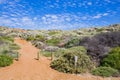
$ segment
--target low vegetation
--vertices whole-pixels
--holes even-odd
[[[112,49],[109,53],[102,61],[101,65],[104,66],[111,67],[120,71],[120,47],[116,47]]]
[[[56,70],[61,71],[59,72],[72,73],[77,73],[75,72],[80,73],[81,73],[89,71],[93,68],[94,65],[90,59],[90,58],[91,57],[87,56],[85,48],[80,46],[81,47],[75,47],[67,49],[63,52],[65,53],[57,59],[55,60],[51,63],[51,67],[55,69]],[[75,67],[74,56],[78,56],[77,68],[75,70]]]
[[[0,67],[3,67],[11,65],[13,63],[13,59],[15,59],[17,57],[18,51],[20,48],[18,45],[14,44],[14,37],[13,36],[9,36],[4,33],[0,33],[1,37],[0,35]]]
[[[92,37],[88,37],[84,38],[81,40],[80,41],[80,45],[85,47],[87,50],[87,54],[91,56],[93,59],[93,61],[95,61],[98,67],[100,65],[100,61],[109,53],[110,49],[115,47],[120,46],[120,38],[119,34],[120,36],[120,31],[116,31],[118,32],[111,32],[98,34]]]
[[[60,43],[61,39],[57,38],[53,38],[49,40],[46,40],[46,43],[47,45],[56,46]]]
[[[11,65],[13,62],[13,58],[11,56],[5,55],[0,55],[0,67],[3,67]]]
[[[94,75],[106,77],[114,76],[118,74],[119,74],[118,70],[114,69],[110,67],[99,67],[97,68],[91,71],[93,72],[90,72]]]
[[[24,32],[17,31],[12,29],[4,28],[5,27],[0,28],[0,56],[14,57],[15,59],[17,51],[19,48],[20,47],[13,43],[13,36],[8,36],[10,35],[19,36],[22,38],[32,42],[33,45],[41,50],[42,55],[49,57],[51,56],[51,51],[54,55],[54,59],[51,64],[51,66],[52,68],[61,72],[70,73],[81,73],[90,72],[94,75],[106,77],[120,75],[119,73],[120,71],[120,24],[114,24],[116,25],[111,25],[107,27],[99,28],[92,28],[73,30],[69,31],[55,30],[43,30],[45,31],[39,30],[21,30]],[[75,68],[74,56],[78,56],[78,58],[77,67]]]
[[[39,53],[43,53],[41,55],[48,57],[51,57],[51,52],[47,51],[42,51]]]
[[[74,47],[74,46],[78,46],[79,44],[79,39],[78,38],[74,38],[70,40],[65,44],[66,49],[67,48]]]

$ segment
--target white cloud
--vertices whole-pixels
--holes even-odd
[[[107,16],[108,14],[109,13],[104,13],[103,16]]]
[[[31,26],[35,26],[35,24],[33,20],[31,18],[27,17],[23,17],[21,20],[23,25],[25,26],[29,26],[27,27]]]
[[[32,17],[28,16],[23,16],[23,15],[19,17],[14,15],[19,15],[16,11],[16,14],[11,14],[11,16],[6,15],[8,14],[1,15],[0,20],[0,25],[5,26],[18,27],[23,28],[23,27],[27,29],[27,28],[30,29],[73,29],[77,27],[87,26],[87,24],[83,24],[85,23],[81,21],[84,20],[80,17],[76,15],[70,14],[49,14],[39,17],[41,16],[36,16]],[[87,19],[86,17],[85,19]]]
[[[94,16],[85,15],[81,16],[70,14],[47,14],[43,16],[35,16],[31,17],[29,16],[25,16],[23,15],[19,17],[14,15],[21,15],[16,12],[16,14],[9,14],[12,16],[9,16],[6,14],[0,16],[0,25],[6,26],[17,27],[32,29],[73,29],[81,27],[84,27],[91,26],[91,22],[87,23],[85,22],[87,21],[95,19],[99,19],[100,18],[108,15],[110,13],[97,14]]]
[[[100,14],[95,15],[97,16],[93,16],[93,19],[97,19],[102,17],[102,15]]]
[[[104,16],[106,16],[110,13],[97,14],[93,16],[87,15],[86,14],[82,15],[77,13],[78,14],[71,14],[67,13],[59,14],[46,14],[42,16],[40,15],[36,15],[30,16],[31,13],[32,15],[32,7],[25,2],[24,4],[16,3],[20,1],[21,0],[16,0],[10,1],[6,0],[0,0],[0,4],[5,2],[6,1],[7,1],[8,5],[4,6],[3,7],[4,10],[9,10],[9,12],[2,12],[2,15],[0,15],[0,25],[15,27],[21,27],[33,29],[39,29],[37,28],[42,29],[65,29],[69,28],[70,29],[78,27],[86,26],[90,25],[90,21],[89,24],[86,24],[85,21],[94,19],[98,19]],[[89,5],[89,6],[93,4],[94,3],[90,2],[85,1],[87,2],[84,1],[83,3],[78,3],[74,2],[77,0],[75,0],[73,3],[69,1],[67,2],[63,2],[65,3],[61,5],[64,6],[65,9],[65,5],[67,7],[78,7],[79,5],[80,4],[81,7],[84,7]],[[56,3],[53,3],[53,6],[52,4],[51,7],[54,7],[58,6],[59,7],[60,5]],[[24,9],[27,5],[29,7],[28,10],[24,10]],[[58,3],[61,0],[57,0]],[[49,5],[46,7],[50,6],[50,5]],[[80,11],[79,13],[81,13]],[[47,6],[47,3],[46,4]]]
[[[49,17],[52,17],[50,18],[55,19],[59,18],[55,15],[49,15]]]
[[[71,21],[71,18],[67,17],[69,18],[64,19],[67,21]]]
[[[0,17],[0,25],[7,25],[5,24],[10,25],[12,24],[12,21],[6,18],[2,17]]]
[[[71,17],[72,16],[63,14],[59,15],[61,14],[56,15],[52,14],[48,14],[46,15],[41,17],[41,18],[43,22],[43,23],[48,24],[56,24],[61,23],[61,24],[67,21],[69,21],[67,22],[71,21]]]
[[[98,14],[95,16],[93,16],[93,19],[98,19],[102,17],[106,16],[110,13],[104,13],[102,14]]]
[[[89,2],[86,4],[91,5],[92,5],[92,2]]]
[[[25,27],[23,28],[29,28],[33,29],[38,26],[37,24],[33,19],[26,16],[21,18],[15,17],[10,17],[6,18],[3,16],[1,16],[0,19],[0,24],[1,26],[5,26],[18,27],[23,27],[21,28]]]

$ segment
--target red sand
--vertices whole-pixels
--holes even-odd
[[[21,55],[19,59],[19,61],[15,61],[13,62],[15,63],[10,66],[2,68],[0,68],[0,80],[120,80],[120,78],[104,78],[92,76],[88,74],[80,75],[79,76],[77,75],[69,74],[61,73],[50,68],[50,63],[51,61],[45,57],[42,56],[39,61],[35,59],[37,55],[37,53],[39,50],[33,46],[32,45],[31,43],[26,41],[19,38],[16,38],[15,41],[16,44],[20,45],[21,49],[19,51]]]

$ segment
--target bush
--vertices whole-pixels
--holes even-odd
[[[47,51],[41,51],[40,54],[41,52],[43,56],[47,57],[51,57],[51,52]]]
[[[57,58],[61,57],[60,56],[65,54],[65,50],[67,50],[65,48],[62,48],[58,49],[58,50],[54,52],[54,56]]]
[[[35,40],[37,40],[43,42],[46,40],[45,36],[41,35],[36,35]]]
[[[47,44],[52,46],[56,46],[60,43],[61,39],[55,38],[51,38],[53,39],[47,40],[46,41]]]
[[[69,41],[65,44],[66,49],[67,48],[69,48],[74,46],[78,46],[79,44],[79,39],[73,39]]]
[[[117,48],[113,48],[106,57],[102,60],[101,65],[104,66],[110,67],[120,70],[120,47],[115,47]]]
[[[7,36],[0,36],[0,40],[6,42],[14,42],[14,41],[13,37]]]
[[[13,63],[13,58],[9,56],[5,55],[0,55],[0,67],[3,67],[8,66]]]
[[[48,35],[52,36],[53,35],[61,33],[58,31],[50,31],[49,30]]]
[[[14,44],[11,44],[9,48],[12,50],[19,50],[20,49],[20,45],[19,47],[18,45],[13,43]]]
[[[61,72],[70,73],[77,73],[75,72],[80,73],[86,72],[92,69],[94,65],[93,64],[90,59],[88,55],[87,57],[86,50],[85,48],[80,46],[81,47],[76,47],[70,48],[64,51],[64,54],[56,60],[54,60],[51,64],[51,66],[52,68]],[[78,58],[77,67],[75,71],[74,57],[75,55],[79,57]]]
[[[27,36],[26,40],[28,41],[32,41],[36,39],[32,36]]]
[[[101,32],[104,31],[104,28],[97,28],[96,30],[97,32]]]
[[[93,60],[97,63],[97,67],[99,65],[101,60],[107,55],[110,50],[110,48],[111,48],[115,47],[120,46],[120,31],[116,32],[111,32],[98,34],[93,37],[88,38],[90,37],[83,38],[80,42],[80,45],[85,47],[87,50],[87,54],[91,56],[92,56]]]
[[[115,74],[119,74],[119,72],[117,70],[110,67],[99,67],[97,68],[91,71],[93,72],[90,72],[94,75],[106,77],[114,76]]]

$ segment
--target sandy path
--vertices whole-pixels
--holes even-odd
[[[20,44],[21,49],[19,51],[21,55],[19,59],[19,61],[15,61],[13,62],[15,63],[10,66],[3,68],[0,69],[0,80],[112,80],[110,79],[104,79],[99,77],[99,78],[92,76],[87,75],[85,76],[78,76],[70,74],[61,73],[54,70],[50,68],[50,60],[49,60],[45,57],[40,57],[42,58],[38,61],[39,60],[35,60],[37,53],[39,50],[35,48],[32,44],[24,40],[22,40],[18,38],[16,38],[15,41],[19,46]],[[114,80],[120,80],[120,79],[116,78],[118,79],[111,79]]]

